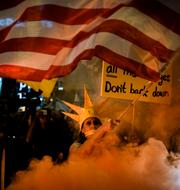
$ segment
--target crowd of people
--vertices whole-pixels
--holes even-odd
[[[28,168],[29,162],[33,159],[41,159],[46,155],[50,156],[55,163],[61,163],[75,155],[77,156],[86,157],[91,154],[95,154],[95,146],[101,145],[101,141],[106,140],[109,146],[120,146],[132,143],[132,146],[137,146],[145,142],[145,139],[136,131],[121,131],[119,127],[121,125],[121,121],[108,119],[106,122],[102,122],[101,118],[97,116],[93,108],[93,105],[89,96],[85,88],[84,93],[84,108],[64,101],[64,104],[72,109],[70,113],[57,111],[47,108],[43,108],[38,110],[33,113],[28,111],[22,112],[18,112],[13,115],[9,115],[1,124],[4,131],[0,133],[0,142],[1,154],[4,147],[6,154],[5,186],[6,185],[10,184],[13,177],[18,170],[24,170]],[[180,154],[180,131],[178,130],[171,140],[172,146],[170,151],[179,152]],[[116,136],[116,140],[111,141],[108,134]],[[78,124],[78,128],[74,127],[75,123],[71,119]]]
[[[9,184],[13,178],[16,172],[20,170],[26,170],[29,164],[32,159],[36,159],[40,160],[46,155],[50,156],[55,163],[60,163],[67,159],[69,148],[72,143],[74,139],[74,129],[68,119],[65,119],[65,115],[60,112],[49,109],[44,108],[37,111],[33,114],[28,112],[18,112],[5,118],[3,123],[1,119],[1,126],[4,125],[0,133],[0,155],[2,160],[2,154],[3,148],[5,151],[5,187]]]

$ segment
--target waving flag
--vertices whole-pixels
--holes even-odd
[[[160,70],[164,65],[173,55],[180,45],[180,16],[178,12],[180,1],[154,0],[83,0],[79,1],[73,0],[15,0],[13,1],[7,0],[0,4],[0,76],[5,77],[23,80],[40,81],[44,79],[51,79],[67,75],[75,69],[79,61],[85,59],[91,59],[94,55],[107,62],[123,69],[127,69],[139,76],[152,81],[157,81],[159,78]]]

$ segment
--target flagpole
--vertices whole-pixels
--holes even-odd
[[[1,190],[4,190],[5,188],[4,189],[5,185],[5,149],[3,146],[2,154],[1,167]]]

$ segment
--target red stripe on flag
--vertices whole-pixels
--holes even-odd
[[[49,38],[36,37],[18,38],[8,40],[1,43],[0,49],[0,53],[2,53],[8,51],[33,51],[41,53],[51,54],[54,55],[58,53],[59,51],[65,47],[73,48],[74,47],[82,41],[88,38],[93,34],[96,33],[105,32],[109,32],[117,35],[129,41],[150,52],[153,56],[157,57],[160,61],[167,61],[172,55],[173,51],[172,51],[168,49],[160,43],[150,38],[130,25],[124,22],[115,20],[108,20],[110,21],[106,21],[95,28],[89,32],[84,32],[82,31],[77,34],[72,40],[68,41]]]
[[[82,7],[78,9],[48,4],[46,5],[26,7],[14,17],[14,22],[0,31],[0,76],[25,80],[32,80],[39,81],[45,79],[63,76],[69,74],[77,65],[80,60],[85,59],[91,59],[94,55],[110,63],[119,67],[130,71],[141,77],[154,81],[159,80],[159,74],[156,68],[152,68],[153,64],[146,63],[143,58],[140,60],[133,57],[133,55],[126,56],[123,50],[129,47],[128,53],[132,47],[140,52],[140,57],[146,53],[148,58],[152,59],[156,58],[162,62],[166,62],[172,57],[172,53],[177,49],[179,31],[180,15],[154,0],[150,1],[140,0],[132,0],[131,4],[122,7],[122,3],[113,8],[86,8]],[[12,32],[18,30],[18,24],[23,24],[28,26],[28,21],[42,21],[47,20],[53,23],[58,23],[60,28],[63,24],[65,28],[70,27],[68,32],[72,30],[71,37],[67,36],[68,39],[64,39],[63,35],[59,36],[43,35],[32,36],[27,27],[27,35],[23,34],[18,36]],[[149,16],[157,22],[164,26],[158,31],[156,31],[158,25],[150,22],[144,23],[144,26],[135,24],[140,20],[134,20],[135,26],[131,23],[121,20],[121,16],[118,11],[125,7],[126,8],[131,7],[135,8],[149,17]],[[42,53],[44,60],[48,54],[51,62],[41,63],[34,68],[30,58],[27,67],[25,64],[27,60],[23,60],[23,52],[31,53],[40,58]],[[115,47],[112,47],[111,37],[115,40],[118,38],[126,41],[123,45],[118,40],[113,42]],[[34,30],[45,31],[48,29],[40,25]],[[150,27],[152,35],[145,31],[147,23]],[[73,26],[78,27],[77,32],[73,35]],[[12,57],[9,55],[17,51],[17,57]],[[114,14],[120,16],[119,18],[113,18]],[[99,24],[93,27],[93,23]],[[58,59],[60,55],[65,56]],[[130,18],[126,14],[126,19]],[[157,66],[160,64],[157,60]],[[71,53],[73,50],[73,54],[67,55]],[[15,60],[19,61],[18,64]],[[105,34],[111,34],[109,36]],[[7,60],[5,57],[7,54]]]
[[[25,80],[37,81],[41,81],[44,77],[44,75],[45,75],[47,71],[44,71],[30,68],[22,67],[11,65],[4,65],[0,66],[0,76],[5,78],[9,78]]]
[[[76,58],[72,63],[67,66],[59,67],[52,66],[49,70],[48,75],[45,76],[48,78],[51,76],[55,77],[59,75],[63,76],[67,74],[65,73],[70,73],[76,66],[79,61],[83,59],[91,59],[92,56],[95,55],[100,58],[111,64],[122,68],[122,69],[126,69],[132,72],[132,73],[136,73],[139,77],[146,78],[144,79],[155,81],[159,80],[159,73],[149,68],[148,68],[144,65],[117,54],[104,47],[100,46],[96,46],[95,49],[90,49],[85,51],[78,56]]]
[[[94,49],[90,49],[83,52],[73,60],[74,61],[69,64],[64,66],[51,66],[48,71],[45,71],[34,69],[22,67],[20,68],[16,66],[1,66],[0,69],[0,73],[3,77],[7,77],[7,73],[14,78],[20,78],[23,80],[28,80],[29,76],[31,76],[31,80],[34,81],[40,81],[44,78],[46,79],[55,78],[59,76],[64,76],[72,72],[76,67],[79,61],[83,59],[91,59],[92,56],[95,55],[111,64],[123,68],[121,69],[126,69],[132,72],[137,74],[140,77],[144,78],[148,80],[156,81],[159,80],[159,73],[152,70],[152,69],[148,68],[144,65],[117,54],[104,47],[100,46],[96,46]],[[18,76],[15,74],[18,73]]]
[[[110,9],[75,9],[53,5],[43,5],[41,6],[35,6],[28,8],[22,12],[22,13],[19,18],[16,19],[18,20],[14,20],[14,22],[6,28],[0,31],[0,42],[4,40],[9,31],[11,30],[14,25],[18,23],[19,24],[26,21],[42,21],[40,20],[55,22],[62,24],[74,25],[87,24],[91,22],[99,16],[106,17],[107,17],[112,14],[115,10],[119,8],[120,6]]]
[[[19,19],[21,21],[33,21],[44,20],[48,20],[56,22],[63,24],[75,25],[76,24],[86,24],[90,22],[96,18],[97,16],[101,16],[105,15],[107,16],[110,14],[106,15],[106,12],[109,13],[110,9],[76,9],[65,7],[58,6],[54,5],[44,5],[42,6],[36,6],[26,9]],[[56,13],[61,13],[59,14]]]

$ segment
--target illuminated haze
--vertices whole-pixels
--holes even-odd
[[[173,73],[172,100],[170,105],[137,102],[135,109],[135,117],[133,123],[133,129],[137,129],[145,141],[141,145],[133,147],[129,144],[116,146],[113,142],[117,140],[114,135],[109,135],[109,140],[104,140],[99,144],[95,146],[94,153],[87,156],[76,157],[72,157],[62,164],[53,164],[50,157],[46,156],[40,161],[32,160],[27,171],[21,171],[17,172],[16,178],[6,190],[61,190],[74,189],[82,190],[86,189],[93,190],[93,189],[100,190],[121,190],[179,190],[180,188],[180,155],[171,152],[170,138],[179,127],[180,119],[180,66],[177,61],[173,66]],[[93,64],[82,62],[75,71],[68,76],[62,79],[64,87],[69,92],[69,96],[64,92],[59,96],[65,100],[67,96],[71,102],[75,96],[72,92],[78,91],[81,92],[84,84],[86,84],[94,103],[102,117],[107,118],[115,118],[129,105],[130,101],[124,101],[116,99],[107,99],[99,96],[100,91],[101,69],[99,60],[93,59]],[[132,131],[132,112],[129,110],[122,120],[126,121],[120,125],[122,131],[126,129]],[[77,80],[71,80],[75,78]],[[80,95],[80,100],[82,99]]]

